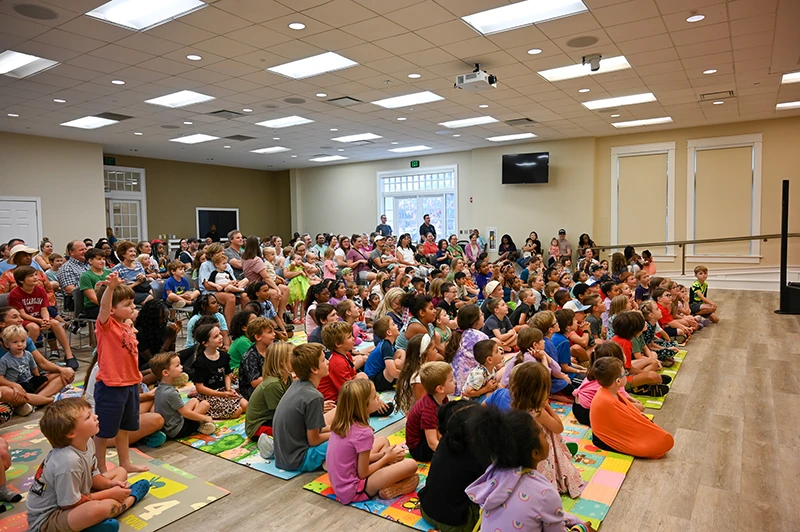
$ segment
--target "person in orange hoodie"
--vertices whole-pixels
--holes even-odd
[[[590,412],[590,418],[593,435],[593,444],[601,449],[630,455],[635,457],[656,459],[664,456],[675,444],[672,436],[646,417],[625,397],[617,393],[626,383],[624,367],[621,361],[611,356],[595,360],[592,370],[596,380],[602,386],[595,395]]]

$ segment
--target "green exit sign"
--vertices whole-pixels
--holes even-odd
[[[115,157],[109,157],[105,156],[103,157],[104,165],[116,165],[116,162]]]
[[[410,162],[410,167],[413,168],[419,168],[420,164],[419,160],[413,160],[411,161]]]

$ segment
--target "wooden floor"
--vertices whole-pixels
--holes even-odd
[[[800,519],[800,496],[794,488],[800,475],[800,316],[779,316],[772,313],[779,303],[777,293],[716,290],[712,294],[721,307],[722,323],[703,330],[689,342],[687,357],[662,410],[654,412],[656,422],[675,436],[676,446],[665,458],[655,461],[635,460],[618,496],[602,526],[602,531],[727,531],[798,530]],[[146,453],[229,490],[231,495],[167,527],[165,531],[210,530],[305,532],[324,530],[328,532],[362,530],[396,532],[410,529],[338,503],[302,489],[317,474],[305,474],[290,481],[284,481],[170,441],[159,449],[144,449]],[[388,435],[402,427],[402,421],[380,432]]]

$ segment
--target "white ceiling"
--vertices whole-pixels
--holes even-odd
[[[775,111],[775,103],[800,100],[800,84],[780,85],[781,73],[800,70],[800,3],[795,0],[584,0],[590,12],[484,37],[465,24],[459,17],[510,3],[504,0],[208,0],[208,7],[144,32],[137,33],[82,15],[106,0],[0,0],[0,47],[59,61],[61,65],[23,80],[0,76],[0,130],[96,142],[112,153],[273,170],[321,165],[308,160],[317,154],[346,155],[348,162],[414,156],[387,152],[389,148],[425,144],[435,149],[424,154],[459,151],[492,145],[485,137],[531,131],[543,140],[606,135],[799,115],[800,110]],[[589,53],[626,56],[633,69],[554,83],[546,82],[536,71],[573,64]],[[269,72],[266,68],[332,50],[359,63],[357,67],[296,81]],[[452,88],[456,75],[471,71],[475,62],[499,78],[498,89],[472,94]],[[619,108],[620,118],[611,118],[612,110],[588,111],[579,102],[651,91],[659,101]],[[439,122],[485,115],[504,120],[527,117],[539,122],[530,128],[515,128],[502,123],[458,129],[441,136]],[[367,102],[424,90],[434,91],[446,99],[411,109],[387,110]],[[217,100],[180,109],[167,109],[142,102],[186,88],[213,96]],[[135,118],[93,131],[58,126],[62,122],[101,112],[122,113]],[[242,142],[223,139],[191,146],[167,141],[171,138],[199,133],[222,137],[239,134],[258,138]],[[20,16],[12,7],[23,2],[46,6],[58,13],[56,20],[35,20]],[[296,114],[316,121],[311,124],[270,131],[254,123]],[[610,122],[671,116],[674,124],[618,130]],[[383,135],[370,146],[354,147],[330,141],[333,137],[367,132]],[[701,93],[733,90],[736,94],[721,106],[699,101]],[[204,115],[224,108],[241,112],[244,107],[254,111],[232,121]],[[325,100],[347,95],[365,102],[345,109],[331,105]],[[596,36],[596,45],[573,49],[566,43],[577,36]],[[293,150],[276,154],[252,154],[250,150],[279,145]],[[692,25],[685,20],[695,10],[706,18]],[[305,23],[303,31],[288,29],[289,22]],[[303,98],[304,104],[288,104],[285,98]],[[202,55],[202,61],[187,61],[187,54]],[[533,47],[544,50],[539,56],[526,54]],[[109,83],[117,78],[127,82],[123,87]],[[409,72],[422,74],[420,79],[408,79]],[[712,67],[717,74],[704,75]]]

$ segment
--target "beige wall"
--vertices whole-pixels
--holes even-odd
[[[420,169],[450,165],[458,165],[458,212],[459,232],[476,227],[485,235],[486,226],[497,227],[500,234],[509,233],[520,247],[530,231],[536,230],[543,242],[563,227],[574,236],[592,226],[593,212],[594,139],[586,138],[495,147],[462,152],[314,168],[292,170],[293,226],[296,231],[313,233],[327,231],[347,234],[374,229],[378,222],[377,193],[377,172],[410,169],[409,160],[420,160]],[[550,151],[550,183],[539,185],[501,185],[501,163],[503,154]]]
[[[0,171],[2,186],[0,192],[3,196],[36,197],[41,199],[41,213],[43,234],[53,242],[57,252],[63,253],[67,241],[89,237],[96,239],[105,235],[104,194],[102,155],[102,146],[98,144],[0,132]],[[31,246],[38,247],[38,243],[29,242]]]
[[[610,153],[612,147],[674,141],[676,145],[675,192],[676,215],[675,224],[675,239],[686,239],[687,163],[687,144],[688,140],[762,133],[763,137],[761,224],[761,234],[776,233],[780,232],[781,180],[788,179],[792,180],[790,204],[796,213],[800,205],[800,182],[797,178],[800,167],[800,116],[779,119],[727,124],[715,126],[638,133],[597,139],[595,155],[595,190],[594,203],[595,209],[593,235],[596,242],[610,242],[610,196],[611,192]],[[761,243],[762,262],[757,265],[717,263],[710,266],[720,268],[736,268],[778,266],[779,262],[779,240]],[[790,264],[800,264],[800,239],[792,239],[790,243]],[[790,215],[790,232],[800,232],[800,217]],[[678,251],[678,256],[675,263],[662,263],[657,266],[665,270],[673,270],[680,267]],[[725,196],[728,184],[724,178],[716,184],[721,196]],[[727,211],[730,220],[736,220],[741,215],[733,208]],[[710,253],[716,252],[708,246],[703,252]],[[686,262],[693,268],[694,263]]]
[[[285,240],[290,234],[289,171],[276,172],[201,164],[109,154],[115,156],[117,165],[145,169],[146,181],[148,231],[150,239],[160,234],[174,234],[180,237],[193,236],[196,231],[196,207],[229,208],[239,208],[240,229],[243,233],[264,236],[275,234],[282,235]]]

